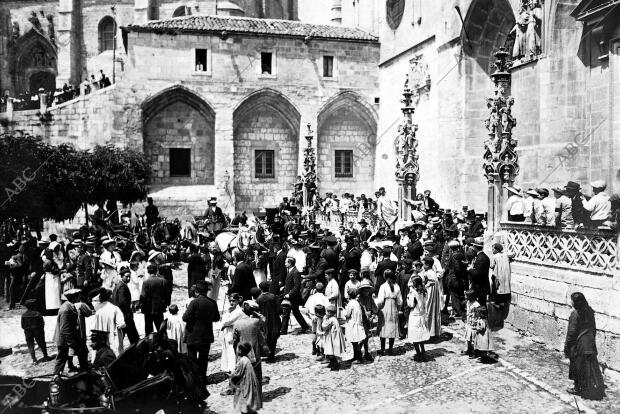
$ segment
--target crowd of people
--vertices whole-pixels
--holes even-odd
[[[318,361],[333,371],[340,370],[349,343],[353,351],[352,364],[373,363],[373,338],[379,338],[378,355],[393,356],[396,339],[407,340],[415,348],[414,362],[428,359],[426,346],[442,339],[442,324],[454,318],[464,321],[467,345],[462,354],[483,363],[495,363],[494,332],[502,328],[511,303],[511,255],[497,242],[488,255],[484,248],[482,216],[465,207],[460,211],[443,210],[431,199],[429,191],[415,204],[422,215],[412,224],[397,230],[378,213],[380,224],[372,231],[364,219],[331,232],[312,222],[304,224],[299,213],[291,218],[295,226],[282,226],[277,217],[272,223],[264,223],[272,229],[269,239],[254,240],[250,250],[221,251],[213,237],[184,244],[182,257],[187,261],[188,299],[176,304],[172,302],[173,276],[170,247],[162,245],[147,252],[137,249],[127,256],[118,246],[118,240],[108,235],[98,238],[91,232],[75,232],[66,242],[53,235],[41,242],[33,237],[2,244],[4,268],[11,274],[10,304],[23,303],[27,308],[22,321],[31,355],[35,363],[35,341],[48,358],[42,336],[42,314],[56,314],[58,355],[54,372],[59,375],[68,363],[69,370],[88,369],[86,319],[95,318],[91,335],[95,366],[106,366],[124,350],[125,335],[131,345],[140,339],[134,320],[138,311],[145,320],[144,335],[163,330],[178,345],[177,351],[193,357],[205,381],[211,346],[215,339],[213,323],[221,320],[221,370],[230,374],[230,385],[225,394],[235,394],[235,408],[242,412],[258,411],[262,405],[262,362],[275,363],[278,337],[289,334],[291,313],[300,326],[295,334],[311,334],[307,344]],[[582,296],[574,298],[576,316],[571,316],[566,352],[571,358],[571,378],[575,377],[577,394],[598,398],[603,387],[595,353],[593,313]],[[207,214],[221,215],[215,199],[211,200]],[[157,209],[149,199],[150,224],[156,222]],[[217,299],[226,287],[224,311],[218,309]],[[291,206],[284,200],[280,207],[282,214],[289,215]],[[573,370],[573,365],[588,368],[588,375]],[[79,369],[73,363],[70,348],[78,359]],[[376,192],[380,206],[383,193]],[[237,216],[240,225],[248,224]]]
[[[43,87],[35,92],[27,91],[20,93],[13,97],[12,96],[13,110],[17,111],[28,110],[36,110],[41,108],[41,95],[46,95],[46,106],[57,105],[74,99],[80,96],[83,90],[84,96],[98,90],[111,86],[112,83],[109,77],[101,70],[97,77],[93,73],[89,79],[88,75],[78,87],[69,82],[65,83],[62,87],[47,91]],[[0,112],[6,112],[8,100],[12,98],[8,94],[0,97]]]
[[[525,191],[515,185],[507,188],[509,196],[505,206],[509,221],[561,228],[588,228],[595,229],[602,226],[608,228],[615,227],[618,222],[617,213],[620,207],[619,198],[615,196],[611,197],[605,192],[607,185],[602,179],[590,183],[593,192],[592,196],[584,195],[580,185],[570,180],[566,186],[553,188],[551,193],[547,188],[529,188]]]

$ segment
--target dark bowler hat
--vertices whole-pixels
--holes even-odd
[[[580,184],[577,183],[573,181],[568,181],[567,186],[566,184],[565,189],[574,190],[580,190]]]

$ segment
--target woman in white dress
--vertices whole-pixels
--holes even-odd
[[[424,342],[430,339],[430,334],[427,326],[426,315],[426,299],[427,291],[421,278],[419,277],[412,277],[411,284],[407,300],[410,311],[408,322],[407,340],[414,344],[416,354],[414,358],[415,361],[423,360],[425,356]]]
[[[45,304],[46,314],[53,314],[57,312],[61,305],[61,286],[60,275],[57,267],[54,261],[50,260],[46,260],[43,265],[45,284]]]
[[[428,291],[426,306],[427,316],[427,324],[431,337],[441,336],[441,297],[440,282],[432,268],[433,264],[433,259],[429,257],[425,257],[423,260],[424,264],[424,270],[423,275],[425,279],[426,288]]]
[[[223,372],[234,372],[236,365],[236,355],[233,343],[233,338],[234,330],[233,326],[236,321],[247,316],[243,311],[242,305],[243,299],[239,294],[234,293],[229,296],[230,306],[227,313],[222,316],[222,322],[221,326],[222,336],[222,345],[221,368]]]
[[[387,269],[384,273],[384,277],[386,281],[380,288],[378,294],[377,305],[379,309],[379,333],[381,345],[380,355],[385,355],[385,348],[386,338],[389,339],[389,347],[386,355],[392,355],[395,338],[399,337],[398,318],[398,311],[402,304],[402,296],[399,286],[395,282],[395,276],[391,270]]]
[[[135,250],[132,254],[129,261],[129,265],[131,273],[130,276],[130,281],[128,285],[130,291],[132,304],[132,308],[134,312],[139,308],[138,304],[140,299],[140,295],[144,279],[146,262],[143,261],[143,254],[139,251]]]

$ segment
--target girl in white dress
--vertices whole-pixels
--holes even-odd
[[[222,346],[221,369],[225,372],[231,372],[235,370],[236,364],[236,353],[233,345],[234,323],[239,319],[246,317],[242,307],[243,298],[238,293],[234,293],[229,296],[230,306],[227,313],[223,315],[221,327],[222,333]]]
[[[430,339],[430,334],[427,326],[426,315],[426,298],[427,292],[422,280],[419,276],[412,278],[412,286],[408,294],[407,303],[410,309],[408,324],[407,340],[413,344],[416,352],[414,359],[416,361],[424,360],[425,354],[424,342]]]
[[[363,315],[363,310],[360,304],[357,300],[358,293],[356,288],[353,288],[348,291],[349,299],[350,299],[345,310],[345,317],[347,321],[345,328],[347,340],[352,343],[354,354],[352,362],[354,364],[362,363],[363,361],[362,353],[360,347],[360,343],[366,339],[366,333],[364,328]]]
[[[385,355],[385,348],[386,338],[390,340],[387,355],[392,355],[395,338],[399,336],[398,319],[398,311],[402,304],[402,296],[399,286],[395,282],[395,276],[391,270],[387,269],[384,273],[384,277],[387,281],[379,288],[377,305],[379,309],[379,333],[381,346],[380,355]]]
[[[321,326],[324,331],[323,342],[325,356],[329,359],[329,365],[326,366],[333,371],[340,369],[340,366],[338,360],[346,350],[346,346],[342,329],[336,316],[337,309],[332,303],[326,307],[326,316],[322,322]]]
[[[328,282],[325,291],[325,295],[330,303],[336,307],[336,317],[339,318],[340,316],[340,310],[342,306],[342,298],[340,292],[339,286],[335,278],[335,270],[330,268],[325,271],[325,275]]]

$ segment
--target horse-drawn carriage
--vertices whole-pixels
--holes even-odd
[[[208,394],[196,361],[189,356],[177,353],[175,341],[167,340],[164,329],[144,338],[124,351],[116,360],[106,367],[86,371],[70,377],[57,377],[52,379],[46,388],[42,383],[26,379],[21,381],[26,384],[39,384],[28,388],[22,387],[27,390],[17,401],[13,401],[10,412],[59,414],[64,413],[111,413],[120,412],[155,413],[161,410],[166,413],[198,413],[203,411]]]

